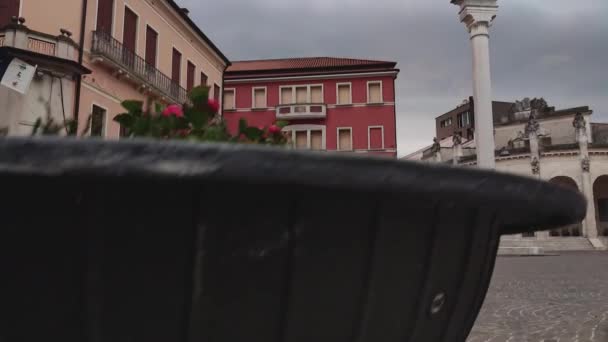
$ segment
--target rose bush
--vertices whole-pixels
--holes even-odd
[[[215,99],[208,99],[209,87],[196,87],[189,94],[190,102],[182,105],[172,104],[164,108],[158,105],[154,106],[154,110],[144,111],[142,101],[123,101],[122,106],[128,111],[117,116],[113,119],[120,124],[128,137],[145,137],[163,139],[182,139],[198,141],[233,142],[281,145],[287,143],[287,139],[281,131],[286,124],[285,122],[277,122],[268,127],[261,126],[255,127],[249,126],[244,119],[239,120],[238,130],[235,135],[230,134],[222,117],[218,114],[219,104]]]

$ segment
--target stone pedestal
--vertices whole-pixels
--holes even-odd
[[[460,19],[466,26],[470,34],[473,56],[473,93],[475,109],[475,134],[477,154],[477,165],[482,168],[495,169],[495,149],[492,107],[492,99],[489,50],[489,28],[497,12],[496,0],[452,0],[453,4],[460,6]]]

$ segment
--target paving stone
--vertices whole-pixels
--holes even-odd
[[[487,297],[476,323],[467,342],[608,342],[608,252],[572,252],[554,256],[532,257],[499,257]]]

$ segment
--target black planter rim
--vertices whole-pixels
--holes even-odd
[[[235,182],[286,185],[361,192],[376,196],[388,195],[393,200],[413,201],[438,200],[444,203],[457,203],[471,207],[496,211],[502,224],[501,234],[513,234],[557,227],[579,222],[585,217],[586,202],[580,193],[563,187],[527,177],[469,168],[427,164],[376,157],[360,157],[352,154],[293,151],[284,148],[249,145],[176,142],[143,140],[138,139],[117,141],[91,139],[83,140],[71,138],[7,138],[0,141],[0,175],[13,175],[59,177],[93,177],[131,179],[180,180],[194,183],[217,182]]]

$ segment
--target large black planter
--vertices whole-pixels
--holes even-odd
[[[0,141],[1,222],[0,235],[0,342],[78,341],[109,342],[164,342],[187,341],[232,342],[297,342],[464,341],[480,309],[491,277],[500,235],[554,227],[582,220],[586,204],[580,195],[567,189],[525,178],[461,168],[434,167],[396,161],[229,145],[199,145],[137,142],[115,143],[98,141],[8,139]]]

